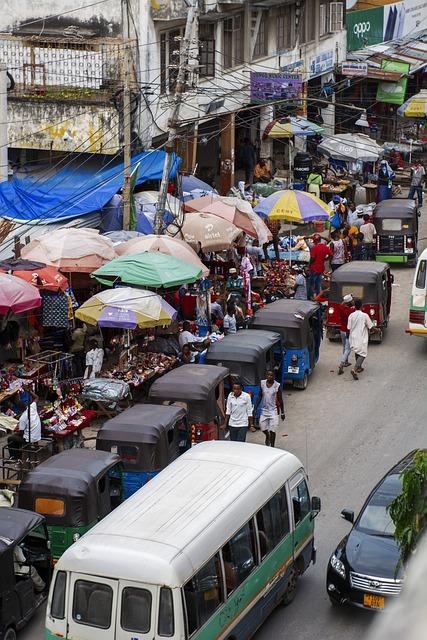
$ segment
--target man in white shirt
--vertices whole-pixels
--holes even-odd
[[[205,339],[195,335],[190,331],[191,327],[191,323],[188,321],[183,321],[183,329],[179,336],[179,344],[182,351],[184,345],[188,344],[191,350],[192,356],[190,361],[194,363],[196,361],[196,357],[208,347],[210,343],[210,339]]]
[[[366,213],[363,217],[364,223],[360,227],[360,231],[363,235],[363,244],[365,244],[367,248],[367,258],[372,259],[373,248],[374,238],[376,234],[376,229],[374,225],[370,220],[370,216]]]
[[[12,459],[19,459],[21,456],[21,452],[24,445],[29,443],[36,444],[41,440],[41,421],[39,416],[37,407],[38,397],[31,389],[28,389],[31,401],[29,406],[23,402],[20,402],[22,413],[19,419],[18,424],[14,433],[8,437],[9,454]]]
[[[233,382],[232,389],[227,399],[226,410],[226,419],[225,428],[229,427],[231,441],[236,441],[245,442],[248,426],[253,430],[253,407],[250,395],[242,390],[242,384],[239,382]]]
[[[90,343],[90,349],[86,355],[86,368],[84,376],[85,379],[90,378],[95,378],[100,372],[102,370],[104,354],[103,349],[98,346],[98,342],[93,339]]]
[[[358,380],[358,374],[364,370],[362,366],[367,356],[369,337],[369,332],[373,327],[373,323],[368,314],[362,311],[362,300],[359,299],[354,301],[355,311],[349,315],[348,320],[349,340],[351,348],[355,354],[356,360],[356,365],[350,372],[355,380]]]

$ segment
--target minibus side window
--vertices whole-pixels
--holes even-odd
[[[425,289],[426,283],[426,268],[427,262],[426,260],[422,260],[419,264],[416,279],[415,287],[419,289]]]
[[[50,615],[54,618],[62,620],[65,616],[65,601],[66,579],[66,572],[62,571],[58,571],[56,577],[55,584],[53,592]]]
[[[189,635],[191,635],[197,630],[212,616],[215,611],[224,600],[222,589],[222,583],[221,562],[218,554],[215,554],[198,572],[193,578],[184,585],[184,595],[187,613],[187,623]]]
[[[169,637],[174,635],[174,613],[172,589],[163,586],[160,590],[159,619],[158,622],[158,635],[165,637]]]
[[[121,617],[121,627],[126,631],[141,633],[149,633],[151,626],[151,618],[152,596],[151,592],[145,589],[130,587],[123,588],[122,596]]]
[[[100,583],[83,580],[76,580],[74,588],[73,611],[73,620],[79,624],[91,626],[104,629],[108,629],[111,624],[111,612],[112,608],[113,592],[110,586]]]
[[[291,494],[294,512],[295,525],[302,521],[311,511],[310,501],[308,489],[306,481],[303,478],[292,490]]]
[[[256,516],[260,545],[261,560],[276,547],[279,543],[290,531],[286,491],[286,487],[284,485],[258,512]]]
[[[237,532],[229,542],[225,544],[222,550],[227,593],[228,597],[249,575],[256,566],[256,559],[253,531],[251,526],[248,522]]]

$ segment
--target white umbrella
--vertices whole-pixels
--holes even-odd
[[[354,161],[375,162],[385,151],[373,140],[368,135],[360,134],[346,133],[348,134],[339,134],[323,139],[318,146],[318,151],[332,158],[345,161]]]

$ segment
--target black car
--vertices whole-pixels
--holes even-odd
[[[381,610],[385,608],[388,598],[399,594],[402,587],[403,570],[399,562],[400,554],[394,535],[394,525],[386,508],[402,490],[401,472],[411,465],[415,452],[413,451],[404,458],[386,474],[369,495],[355,522],[353,511],[345,509],[340,513],[343,518],[354,524],[349,534],[343,538],[329,560],[327,572],[327,591],[332,604],[350,604],[361,608]]]

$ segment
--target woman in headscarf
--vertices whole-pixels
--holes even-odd
[[[381,160],[380,166],[378,172],[378,202],[392,197],[392,181],[395,176],[395,174],[386,160]]]

